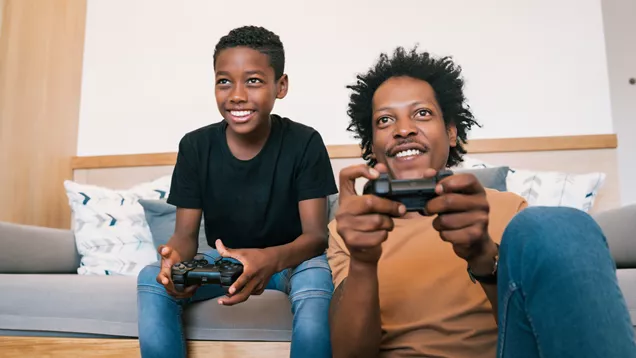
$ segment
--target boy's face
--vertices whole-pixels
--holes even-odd
[[[236,47],[223,50],[218,54],[215,67],[215,95],[218,108],[232,130],[239,134],[248,134],[268,123],[269,117],[277,98],[284,98],[287,92],[287,76],[283,75],[277,81],[268,56],[254,49],[243,47]]]
[[[446,166],[450,148],[456,146],[456,129],[454,125],[446,126],[433,89],[428,82],[410,77],[393,77],[383,83],[375,92],[372,103],[373,154],[377,161],[386,165],[394,179],[416,179],[423,178],[426,168],[432,168],[438,171]]]

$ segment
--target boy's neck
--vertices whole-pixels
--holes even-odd
[[[256,128],[253,132],[246,134],[239,134],[231,130],[231,128],[227,126],[226,137],[228,146],[232,154],[239,160],[249,160],[253,158],[258,154],[265,144],[271,132],[271,118],[269,121],[265,121],[261,126]]]

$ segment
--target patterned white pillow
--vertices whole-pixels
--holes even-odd
[[[507,190],[513,192],[525,198],[529,206],[564,206],[576,208],[588,212],[593,206],[599,191],[606,179],[606,173],[596,172],[581,174],[576,174],[554,171],[536,171],[523,169],[511,168],[506,180]],[[463,168],[490,167],[497,167],[495,165],[467,156],[458,167]]]
[[[171,176],[164,176],[154,181],[138,185],[127,190],[117,190],[91,185],[81,184],[71,181],[65,181],[64,184],[73,216],[73,228],[77,249],[82,258],[77,273],[83,275],[117,275],[136,276],[142,268],[156,260],[156,254],[143,208],[138,202],[139,199],[157,199],[166,198],[169,193]]]

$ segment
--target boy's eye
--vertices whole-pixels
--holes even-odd
[[[248,83],[251,84],[255,84],[262,83],[263,81],[257,78],[250,78],[249,80],[248,78]]]
[[[224,84],[228,84],[229,82],[229,80],[225,79],[219,79],[218,81],[217,79],[217,84],[224,85]]]

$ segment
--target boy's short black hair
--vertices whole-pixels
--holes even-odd
[[[402,46],[395,49],[393,57],[389,58],[386,53],[382,53],[376,63],[366,74],[358,75],[356,83],[346,87],[352,90],[347,112],[351,120],[347,130],[355,133],[355,138],[362,140],[360,145],[363,151],[363,157],[371,167],[376,164],[376,160],[371,158],[373,133],[372,128],[372,100],[375,92],[379,86],[391,77],[406,76],[426,81],[431,85],[434,90],[436,98],[441,108],[444,120],[447,126],[453,123],[457,128],[457,146],[450,148],[446,166],[450,167],[462,162],[462,155],[466,153],[464,146],[467,138],[467,133],[473,125],[479,126],[465,101],[463,90],[464,81],[461,77],[461,67],[455,65],[450,57],[434,58],[427,52],[418,52],[416,46],[408,52]]]
[[[270,64],[274,70],[276,79],[278,79],[284,74],[285,58],[284,47],[278,35],[262,27],[254,26],[243,26],[232,30],[220,39],[215,48],[214,57],[214,64],[216,64],[218,54],[224,49],[236,47],[247,47],[258,51],[269,56]]]

